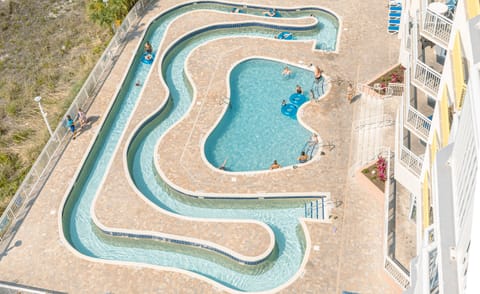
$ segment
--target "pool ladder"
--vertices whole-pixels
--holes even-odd
[[[304,204],[305,206],[305,218],[320,219],[325,219],[325,209],[324,211],[325,203],[325,198],[323,197],[319,199]]]
[[[302,150],[308,157],[310,159],[312,158],[315,150],[318,146],[318,143],[313,143],[309,141],[307,142],[306,142]]]

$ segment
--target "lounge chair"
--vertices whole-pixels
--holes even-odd
[[[399,27],[395,25],[390,26],[388,28],[388,32],[393,34],[394,33],[398,33],[399,29]]]
[[[400,23],[400,19],[389,19],[389,25],[396,24],[394,25],[399,25]]]

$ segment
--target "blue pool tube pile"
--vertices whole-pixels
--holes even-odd
[[[297,111],[300,106],[307,101],[307,97],[304,95],[300,93],[293,93],[289,98],[290,103],[289,103],[282,105],[281,112],[285,115],[290,117],[295,118],[296,116]]]

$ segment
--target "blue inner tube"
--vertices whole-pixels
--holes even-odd
[[[288,40],[292,40],[293,38],[293,34],[289,32],[282,32],[278,34],[277,38],[279,39]]]
[[[296,104],[294,105],[299,106],[301,105],[307,101],[307,97],[305,95],[297,93],[295,93],[291,95],[289,99],[291,103]]]
[[[142,62],[146,64],[152,64],[154,60],[155,55],[153,54],[155,53],[150,53],[144,52],[141,58],[141,62]]]
[[[283,105],[281,109],[282,114],[283,114],[290,117],[295,117],[295,116],[297,112],[297,106],[293,105],[295,104],[288,103],[288,104]]]

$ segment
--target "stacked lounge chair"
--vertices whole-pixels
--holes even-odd
[[[401,14],[402,8],[401,1],[399,0],[390,0],[389,3],[389,15],[388,32],[394,34],[394,33],[398,33],[399,29]]]

